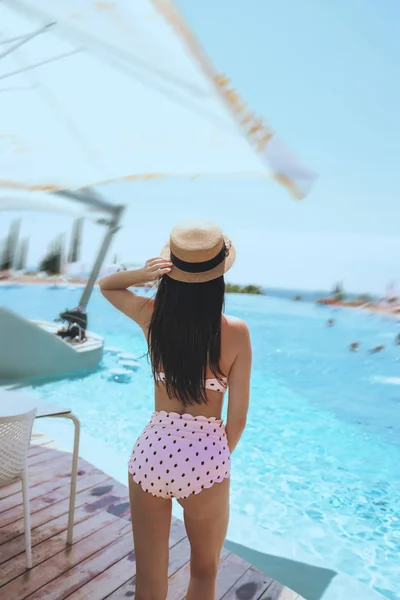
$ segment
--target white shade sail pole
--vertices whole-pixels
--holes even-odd
[[[91,295],[92,291],[97,279],[115,233],[119,230],[122,217],[125,207],[121,205],[113,205],[108,203],[92,190],[88,189],[78,192],[59,192],[58,195],[73,199],[95,209],[110,213],[111,217],[107,224],[107,231],[101,245],[91,272],[79,302],[79,308],[85,310]]]
[[[17,192],[13,190],[4,191],[0,189],[0,211],[42,211],[78,217],[82,216],[90,218],[99,224],[105,225],[107,229],[79,303],[80,309],[85,310],[106,255],[114,235],[119,229],[125,207],[107,202],[97,193],[90,189],[73,192],[68,191],[55,194],[47,194],[36,192]]]

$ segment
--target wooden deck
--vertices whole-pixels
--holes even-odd
[[[27,572],[25,568],[22,501],[19,482],[0,489],[0,598],[6,600],[104,600],[124,600],[134,598],[135,582],[135,565],[127,488],[80,458],[73,545],[67,548],[66,543],[71,455],[57,450],[51,442],[40,437],[35,438],[29,452],[33,568]],[[224,550],[221,557],[217,594],[217,600],[303,600],[300,596],[255,569],[236,555]],[[189,568],[189,547],[182,522],[174,518],[171,529],[168,600],[183,600],[188,582]]]

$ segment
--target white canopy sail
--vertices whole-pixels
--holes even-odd
[[[0,188],[0,213],[3,211],[42,211],[68,215],[74,217],[87,217],[93,220],[97,220],[101,218],[105,218],[109,216],[106,212],[91,206],[66,198],[55,195],[42,192],[33,192]]]
[[[295,159],[268,127],[245,106],[227,79],[215,72],[191,33],[168,0],[34,0],[3,0],[0,7],[0,186],[22,190],[51,191],[80,188],[120,179],[135,180],[168,177],[226,176],[261,177],[271,175],[288,187],[295,196],[303,197],[314,178],[314,174]]]

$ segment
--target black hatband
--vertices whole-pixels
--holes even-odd
[[[212,270],[221,264],[224,260],[226,256],[226,248],[224,241],[221,251],[213,258],[207,261],[199,262],[190,262],[184,261],[175,256],[172,252],[170,257],[173,265],[182,271],[189,273],[201,273]]]

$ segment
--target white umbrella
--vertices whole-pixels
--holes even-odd
[[[80,188],[115,180],[138,180],[171,177],[221,176],[260,177],[271,175],[286,186],[297,198],[305,194],[314,178],[314,174],[297,161],[266,125],[247,108],[228,80],[215,71],[203,53],[196,40],[171,3],[165,0],[34,0],[4,0],[0,5],[0,187],[34,191],[53,191]]]

